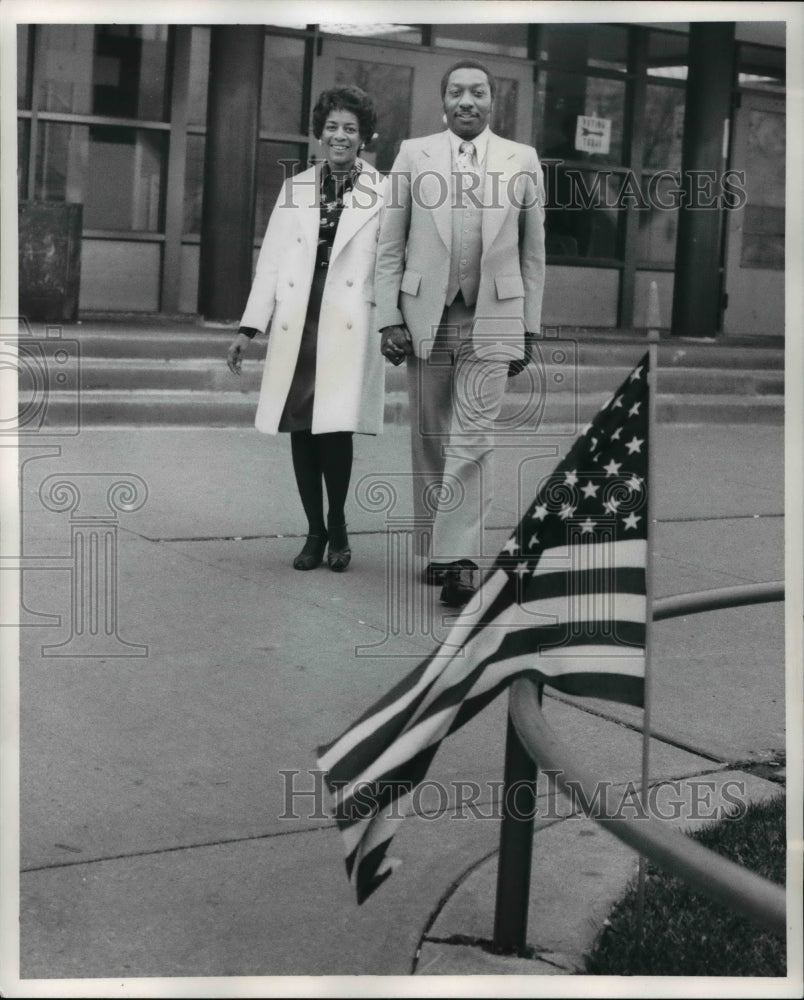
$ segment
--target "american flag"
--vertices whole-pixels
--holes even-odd
[[[576,440],[568,454],[539,486],[536,496],[490,569],[467,609],[459,616],[443,644],[331,744],[319,749],[318,762],[334,800],[334,814],[345,841],[347,873],[361,904],[400,863],[386,856],[389,843],[403,818],[407,801],[424,777],[442,739],[463,725],[517,677],[525,675],[564,692],[642,705],[644,684],[646,607],[648,415],[648,353]]]

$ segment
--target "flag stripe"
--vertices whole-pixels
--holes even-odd
[[[644,696],[646,622],[649,611],[646,600],[648,443],[648,355],[644,357],[555,468],[535,489],[535,498],[483,580],[480,590],[437,649],[334,741],[320,750],[320,763],[334,800],[335,817],[344,838],[347,871],[361,903],[391,874],[397,862],[387,857],[388,846],[444,738],[467,722],[516,677],[525,676],[569,694],[607,698],[639,706]]]

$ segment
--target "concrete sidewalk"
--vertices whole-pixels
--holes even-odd
[[[560,818],[544,823],[536,834],[529,942],[538,960],[505,959],[489,953],[499,821],[494,816],[503,764],[506,700],[502,697],[443,744],[428,776],[452,790],[467,780],[481,783],[487,818],[466,816],[450,801],[421,797],[422,812],[403,823],[391,852],[405,863],[363,907],[356,907],[345,876],[340,836],[314,797],[315,746],[334,737],[429,652],[447,625],[435,588],[417,588],[407,618],[389,600],[387,525],[408,515],[408,428],[393,425],[379,438],[358,437],[348,517],[354,557],[348,573],[292,571],[304,523],[292,476],[288,441],[246,429],[83,429],[77,437],[43,438],[21,452],[25,571],[21,677],[21,969],[23,978],[329,975],[576,973],[608,909],[636,867],[635,855],[584,821]],[[766,797],[780,788],[756,774],[759,765],[776,764],[784,747],[784,637],[782,604],[706,614],[658,625],[653,713],[652,779],[743,780],[749,797]],[[653,449],[659,483],[655,542],[657,595],[783,578],[783,439],[780,427],[660,426]],[[107,523],[116,548],[118,599],[110,614],[121,646],[65,657],[76,613],[69,569],[79,519],[100,514],[113,482],[134,482]],[[600,777],[619,786],[640,778],[639,713],[616,705],[547,698],[547,717],[577,753],[588,755]],[[490,554],[504,542],[538,478],[554,466],[573,438],[536,435],[498,451],[497,497],[487,541]],[[80,496],[79,509],[56,497],[56,481],[71,481]]]

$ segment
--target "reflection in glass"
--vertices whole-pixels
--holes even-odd
[[[489,23],[470,23],[466,24],[433,24],[433,44],[438,47],[451,48],[513,56],[527,59],[528,51],[528,25],[524,23],[495,24]]]
[[[648,40],[647,71],[649,76],[673,79],[687,79],[688,35],[684,33],[667,31],[650,31]]]
[[[31,27],[27,25],[18,25],[17,30],[17,109],[27,109],[31,107],[29,51],[30,47]]]
[[[266,35],[264,45],[263,74],[260,107],[260,128],[265,131],[289,133],[306,132],[306,123],[302,123],[302,103],[303,97],[305,41],[301,38]]]
[[[191,125],[206,125],[207,97],[209,77],[210,39],[210,28],[197,26],[192,28],[190,54],[189,84],[188,91],[188,120]]]
[[[517,138],[516,131],[518,88],[518,80],[496,77],[496,89],[494,103],[492,126],[495,133],[501,136],[515,141]]]
[[[30,142],[30,122],[26,120],[18,120],[17,125],[18,160],[18,199],[23,200],[27,199],[28,177],[28,169]]]
[[[753,109],[748,112],[745,170],[747,201],[745,208],[740,266],[754,268],[783,269],[785,260],[785,168],[786,142],[784,113],[760,109]]]
[[[42,62],[39,101],[42,110],[163,121],[167,113],[166,74],[168,26],[164,25],[41,25],[44,58]]]
[[[159,232],[163,225],[164,165],[166,161],[166,134],[138,129],[125,130],[106,126],[76,126],[42,122],[39,131],[35,185],[35,199],[84,203],[83,219],[85,229]]]
[[[680,168],[685,108],[685,89],[649,84],[646,88],[644,166],[654,168]]]
[[[591,68],[601,68],[618,71],[626,71],[627,65],[628,31],[626,27],[604,24],[577,24],[545,24],[541,26],[540,49],[540,59],[558,62],[564,69],[582,72]]]
[[[410,136],[410,112],[412,100],[413,67],[360,60],[337,58],[336,63],[336,85],[354,84],[362,88],[374,101],[377,112],[377,129],[378,137],[369,147],[369,152],[374,154],[376,168],[383,173],[390,171],[401,142]]]
[[[676,171],[672,176],[661,174],[651,175],[645,174],[642,180],[643,190],[648,207],[637,213],[638,221],[637,255],[640,265],[651,264],[674,264],[679,214],[679,192],[681,179],[680,172]]]
[[[183,234],[188,235],[200,235],[203,192],[205,137],[198,135],[188,135],[186,149],[184,197],[184,211]]]
[[[307,149],[306,144],[261,141],[258,147],[257,192],[255,210],[255,240],[262,241],[270,215],[273,210],[282,185],[287,178],[306,168],[307,164]]]
[[[550,70],[540,75],[537,91],[537,101],[543,112],[538,128],[537,147],[543,157],[592,163],[623,163],[623,134],[625,91],[625,82],[613,79],[585,76]],[[608,153],[590,153],[576,147],[577,118],[581,115],[610,120],[610,144]]]
[[[786,72],[785,61],[787,52],[783,49],[742,44],[738,48],[738,81],[740,86],[760,90],[780,91],[785,89]]]
[[[422,44],[422,34],[419,26],[407,24],[375,23],[366,23],[364,24],[320,24],[319,29],[322,34],[331,34],[352,37],[370,38],[374,40],[387,40],[403,42],[410,44]]]
[[[561,161],[543,161],[546,193],[546,248],[548,256],[619,259],[622,255],[622,236],[625,213],[633,202],[623,195],[624,174],[618,174],[608,171],[592,171],[566,165]]]

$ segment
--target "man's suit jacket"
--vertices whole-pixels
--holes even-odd
[[[427,357],[444,309],[449,276],[452,235],[452,153],[448,131],[403,142],[391,173],[380,226],[375,277],[378,328],[405,323],[410,332],[416,356]],[[485,166],[485,185],[482,195],[482,245],[481,270],[472,339],[476,357],[509,361],[524,357],[524,331],[539,333],[545,269],[544,221],[544,193],[541,168],[534,148],[493,135],[489,136]]]

